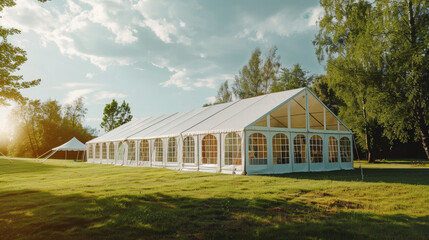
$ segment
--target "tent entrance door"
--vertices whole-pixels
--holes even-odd
[[[293,172],[305,172],[309,171],[310,166],[309,163],[309,159],[308,140],[307,133],[291,133],[291,157]]]

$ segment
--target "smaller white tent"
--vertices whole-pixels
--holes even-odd
[[[74,137],[72,139],[65,143],[57,147],[53,148],[44,154],[42,156],[50,152],[50,153],[42,162],[46,161],[51,156],[58,151],[66,151],[76,151],[80,152],[80,151],[84,152],[86,151],[86,147],[85,144],[84,144]],[[85,154],[82,155],[82,156],[83,157]]]

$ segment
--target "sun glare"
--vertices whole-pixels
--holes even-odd
[[[11,109],[12,111],[13,106],[1,106],[0,109],[0,132],[8,134],[11,134],[12,130],[12,127],[9,120]]]

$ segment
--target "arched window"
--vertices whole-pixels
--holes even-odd
[[[306,139],[304,135],[300,134],[294,137],[294,159],[295,163],[306,163]]]
[[[351,162],[351,144],[349,138],[345,137],[342,137],[340,140],[340,145],[341,161],[344,162]]]
[[[94,157],[93,144],[89,144],[88,147],[88,158],[93,159]]]
[[[225,136],[225,165],[241,165],[241,137],[236,133],[230,133]]]
[[[263,134],[259,133],[254,133],[249,136],[249,141],[248,146],[250,165],[263,165],[267,164],[267,142],[266,138]]]
[[[154,147],[155,161],[160,162],[164,161],[163,160],[163,143],[161,139],[156,139],[154,142]]]
[[[310,139],[310,144],[311,162],[314,163],[322,163],[323,161],[323,141],[320,135],[313,135]]]
[[[94,145],[96,146],[95,149],[95,159],[99,159],[100,157],[101,143]]]
[[[168,147],[167,162],[177,162],[177,143],[175,138],[173,137],[168,139]]]
[[[273,163],[276,164],[288,164],[289,162],[289,141],[288,137],[284,134],[283,133],[279,133],[274,136],[272,140],[273,146],[272,145],[273,151]]]
[[[189,136],[185,138],[183,142],[183,162],[186,163],[195,163],[195,147],[194,140],[192,136]]]
[[[210,135],[206,135],[202,140],[202,164],[217,164],[217,141],[215,136],[208,134]]]
[[[107,143],[107,147],[109,154],[108,153],[109,157],[109,160],[113,160],[114,158],[114,144],[112,143]]]
[[[102,159],[107,159],[107,144],[109,143],[102,143]]]
[[[130,141],[129,143],[128,141],[128,159],[129,161],[133,161],[136,160],[135,147],[135,143],[134,141]]]
[[[336,138],[332,136],[330,136],[329,139],[329,162],[338,162],[338,142]]]
[[[149,145],[148,140],[141,140],[140,149],[140,161],[149,161]]]

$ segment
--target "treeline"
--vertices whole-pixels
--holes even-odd
[[[81,96],[71,104],[61,105],[55,100],[48,100],[44,102],[37,100],[29,100],[20,104],[12,110],[11,114],[13,138],[8,139],[7,155],[17,157],[36,157],[44,153],[52,148],[60,145],[75,137],[83,143],[93,138],[97,134],[97,130],[83,125],[84,120],[87,110],[84,105],[83,99]],[[1,147],[4,152],[5,147]]]
[[[236,75],[231,89],[226,81],[220,87],[214,104],[231,101],[233,96],[240,99],[301,87],[309,87],[323,101],[353,130],[358,144],[364,151],[369,162],[385,156],[392,157],[389,153],[392,147],[415,145],[420,140],[420,149],[414,156],[422,154],[429,160],[429,50],[429,16],[427,2],[422,0],[391,1],[324,0],[320,3],[324,10],[324,16],[319,22],[319,31],[313,42],[319,62],[326,65],[326,74],[318,76],[310,75],[301,68],[298,64],[289,69],[280,66],[275,47],[271,48],[263,62],[259,48],[254,51],[248,63]]]

